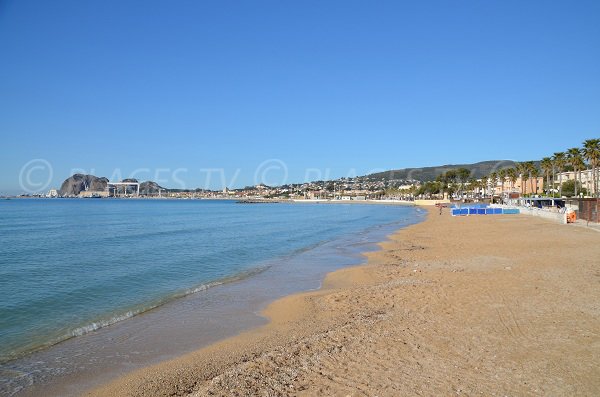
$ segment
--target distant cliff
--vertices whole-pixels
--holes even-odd
[[[98,177],[91,175],[75,174],[67,179],[63,182],[59,191],[59,195],[64,196],[76,196],[83,191],[105,191],[109,180],[105,177]],[[157,194],[161,191],[166,193],[169,190],[152,181],[147,181],[140,183],[139,190],[140,195],[153,195]],[[133,186],[125,187],[127,194],[134,194],[136,190]],[[129,178],[121,181],[124,182],[129,182],[138,183],[136,179]],[[123,187],[119,190],[122,192]]]
[[[140,183],[140,194],[143,195],[149,195],[158,194],[159,190],[163,192],[167,192],[169,190],[162,187],[155,182],[151,181],[147,181],[145,182]]]
[[[104,177],[98,177],[91,175],[76,174],[64,180],[58,193],[62,196],[68,196],[79,195],[80,192],[88,190],[91,191],[105,191],[109,180]]]

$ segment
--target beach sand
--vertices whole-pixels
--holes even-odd
[[[172,396],[176,395],[257,396],[291,395],[302,396],[497,395],[600,395],[600,232],[520,215],[456,217],[430,210],[427,221],[399,231],[382,244],[380,251],[369,253],[367,265],[340,270],[328,275],[321,290],[287,297],[271,304],[263,313],[271,319],[271,323],[179,358],[133,372],[86,394],[92,396]]]

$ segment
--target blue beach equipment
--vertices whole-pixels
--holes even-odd
[[[491,207],[486,204],[470,204],[465,206],[455,205],[451,206],[451,215],[454,216],[482,215],[491,215],[514,214],[519,214],[520,210],[517,208],[509,208]]]

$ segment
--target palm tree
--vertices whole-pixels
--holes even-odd
[[[481,186],[483,190],[483,197],[485,200],[487,191],[488,183],[488,178],[487,176],[483,176],[481,179]]]
[[[562,172],[564,169],[566,162],[565,153],[563,152],[556,152],[555,154],[554,152],[553,160],[555,167],[559,174],[559,197],[562,197]]]
[[[555,197],[555,184],[556,176],[555,178],[556,167],[556,163],[554,157],[554,156],[551,157],[552,167],[552,181],[551,185],[552,191],[552,197]]]
[[[474,190],[477,182],[475,178],[469,178],[465,186],[465,190],[466,192],[470,192],[472,197],[474,197]]]
[[[577,163],[579,185],[582,188],[580,193],[583,193],[582,180],[582,172],[585,168],[586,170],[587,165],[582,155],[580,149],[580,154],[581,154],[577,160],[574,161]]]
[[[530,188],[529,189],[530,193],[536,192],[537,191],[537,187],[536,185],[536,190],[534,192],[533,183],[533,176],[534,172],[537,176],[537,169],[533,161],[526,161],[528,162],[519,163],[522,164],[522,179],[524,179],[524,185],[526,188],[526,183],[529,179],[530,184]],[[536,183],[537,185],[537,180]]]
[[[501,183],[501,195],[503,195],[504,191],[504,187],[505,181],[507,174],[507,170],[505,169],[500,169],[497,173]]]
[[[477,197],[476,196],[476,190],[480,189],[482,186],[482,185],[481,181],[474,178],[470,178],[469,181],[469,189],[473,198]]]
[[[553,166],[551,158],[547,157],[544,157],[540,162],[540,166],[544,175],[546,179],[546,194],[549,195],[549,191],[550,185],[549,181],[550,173],[552,172]]]
[[[491,185],[491,196],[493,201],[493,196],[495,195],[495,191],[497,184],[497,180],[498,180],[496,171],[489,174],[489,181]]]
[[[584,164],[580,148],[571,148],[566,151],[566,156],[568,164],[573,167],[574,173],[574,193],[575,197],[578,197],[578,188],[577,184],[578,178],[578,172],[583,168]]]
[[[516,170],[519,175],[521,179],[521,187],[520,185],[521,191],[521,195],[524,195],[524,191],[525,183],[527,179],[527,175],[526,174],[528,171],[527,166],[525,162],[521,162],[516,164]]]
[[[535,180],[535,189],[532,188],[532,192],[535,192],[536,195],[538,190],[538,185],[539,169],[536,167],[534,162],[530,161],[531,162],[527,162],[528,167],[529,177],[533,180]]]
[[[511,192],[514,188],[514,186],[518,177],[517,176],[517,170],[514,168],[509,168],[507,171],[507,176],[511,183]]]
[[[600,139],[589,139],[583,142],[584,146],[582,152],[585,159],[589,161],[592,169],[593,191],[595,196],[598,197],[598,189],[597,170],[600,160]]]

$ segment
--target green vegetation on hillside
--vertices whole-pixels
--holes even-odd
[[[510,160],[493,160],[491,161],[485,161],[472,164],[468,164],[446,165],[430,167],[410,168],[400,169],[371,174],[366,176],[372,179],[397,180],[415,180],[423,182],[434,181],[441,175],[453,170],[464,169],[468,171],[471,178],[478,179],[491,173],[499,170],[514,167],[516,163]]]

